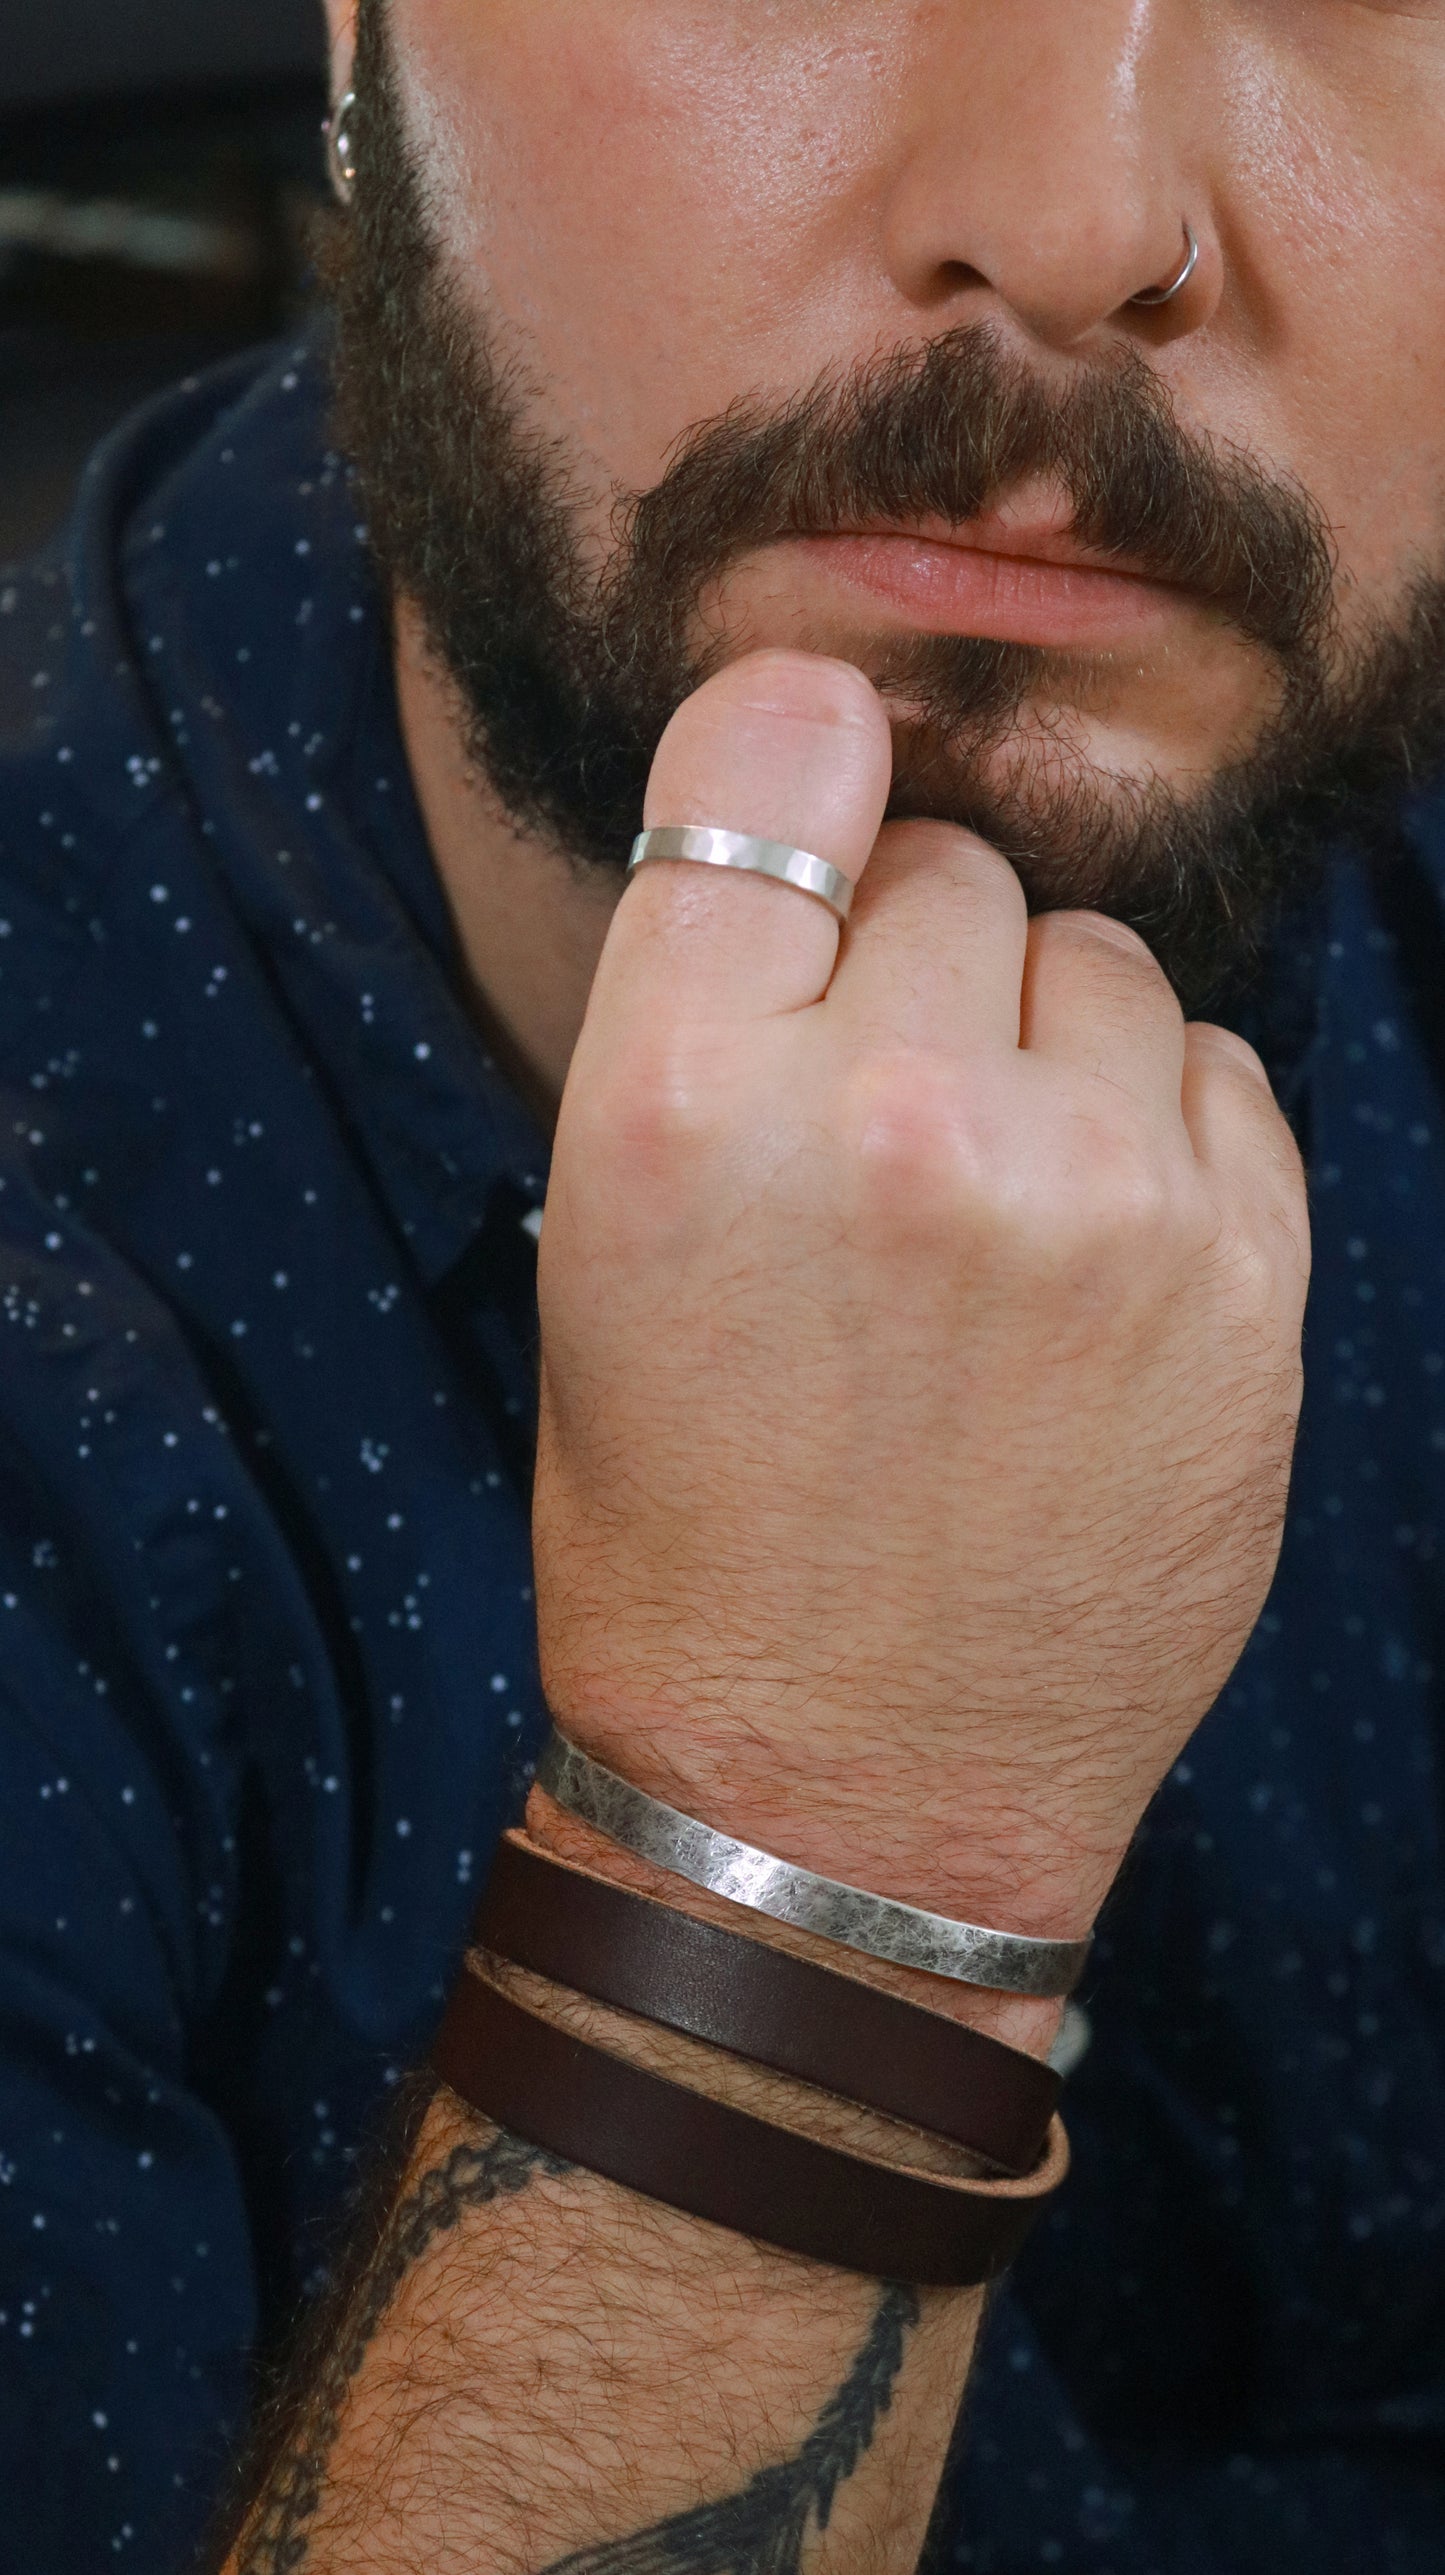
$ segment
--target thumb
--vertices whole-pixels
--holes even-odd
[[[703,684],[672,717],[655,757],[644,811],[648,827],[700,824],[791,844],[827,861],[856,883],[879,832],[892,780],[892,741],[882,701],[863,674],[847,663],[792,651],[748,655]],[[790,1012],[822,997],[836,961],[839,927],[822,902],[777,881],[686,862],[651,863],[632,881],[609,935],[597,1000],[627,1006],[642,982],[651,1013],[747,1020]]]

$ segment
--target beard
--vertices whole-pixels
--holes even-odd
[[[647,770],[670,715],[726,654],[699,638],[700,602],[742,555],[784,538],[924,521],[967,522],[1034,476],[1063,487],[1078,540],[1207,602],[1262,658],[1269,713],[1253,746],[1186,793],[1156,774],[1122,778],[1089,765],[1069,740],[1081,666],[1037,647],[947,636],[906,639],[869,663],[896,720],[892,816],[926,815],[967,825],[1012,861],[1033,910],[1095,906],[1139,930],[1191,1011],[1245,980],[1282,905],[1306,892],[1341,839],[1383,843],[1399,787],[1445,759],[1445,566],[1417,576],[1395,613],[1346,650],[1339,635],[1332,550],[1323,516],[1299,485],[1182,428],[1159,379],[1139,353],[1125,350],[1053,391],[985,325],[966,326],[769,407],[743,403],[691,430],[654,488],[615,500],[612,555],[600,574],[588,568],[568,456],[536,428],[487,322],[465,303],[429,229],[424,182],[407,139],[381,0],[361,0],[352,127],[359,172],[355,209],[330,225],[319,263],[335,314],[336,431],[358,474],[372,545],[386,580],[413,604],[460,714],[470,756],[518,827],[536,832],[585,869],[621,870],[641,821]]]

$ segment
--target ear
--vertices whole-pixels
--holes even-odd
[[[330,92],[333,100],[340,98],[351,88],[355,43],[355,23],[357,0],[324,0],[328,34],[331,71]]]

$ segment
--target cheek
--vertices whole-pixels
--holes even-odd
[[[1344,588],[1365,607],[1390,606],[1412,556],[1424,547],[1436,559],[1445,536],[1445,303],[1434,289],[1445,253],[1445,15],[1426,25],[1323,0],[1311,17],[1312,41],[1272,55],[1242,46],[1225,68],[1230,127],[1225,158],[1233,175],[1224,248],[1233,278],[1230,341],[1207,361],[1220,381],[1200,401],[1201,414],[1238,417],[1265,456],[1293,471],[1325,511],[1338,544]]]
[[[876,89],[887,76],[886,5],[816,0],[722,8],[706,0],[503,0],[393,0],[408,118],[426,168],[437,224],[457,271],[485,303],[558,432],[598,490],[650,485],[683,429],[754,389],[793,389],[848,341],[817,287],[829,237],[858,188],[857,166],[878,119]]]

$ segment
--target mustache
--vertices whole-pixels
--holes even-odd
[[[741,554],[789,536],[835,534],[878,522],[971,521],[1035,476],[1063,487],[1076,540],[1211,602],[1242,634],[1289,663],[1318,657],[1330,628],[1335,565],[1328,530],[1310,495],[1245,453],[1209,445],[1179,424],[1166,387],[1138,351],[1124,350],[1060,390],[1051,388],[985,324],[971,324],[838,378],[823,378],[777,411],[744,402],[684,437],[659,483],[618,514],[629,586],[676,601],[683,617],[704,585]]]

